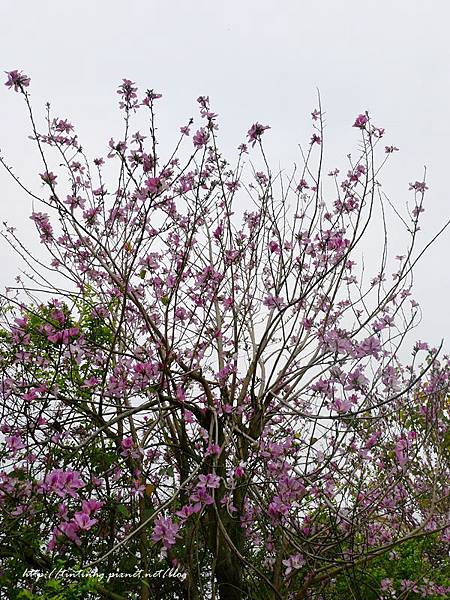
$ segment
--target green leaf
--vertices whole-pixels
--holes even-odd
[[[121,504],[120,503],[117,507],[117,512],[122,516],[127,519],[129,519],[131,515],[125,505]]]

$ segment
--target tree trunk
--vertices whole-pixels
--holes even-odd
[[[215,573],[218,585],[218,591],[220,600],[243,600],[242,579],[242,566],[237,558],[232,555],[228,548],[225,548],[224,551],[219,551],[219,556],[216,565]]]

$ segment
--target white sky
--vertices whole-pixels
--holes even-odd
[[[58,0],[1,0],[0,70],[23,69],[32,79],[31,91],[36,114],[48,99],[56,114],[75,123],[84,148],[93,156],[102,153],[111,135],[119,137],[121,123],[115,91],[123,76],[138,82],[142,90],[150,87],[161,92],[160,134],[174,141],[180,126],[196,113],[196,97],[209,94],[213,108],[220,116],[222,149],[230,158],[251,124],[257,120],[272,127],[265,140],[272,165],[288,168],[300,158],[297,145],[310,139],[309,114],[316,105],[316,87],[320,89],[327,120],[326,148],[327,166],[345,168],[345,155],[356,150],[357,132],[350,127],[356,115],[368,109],[376,125],[387,128],[386,143],[400,147],[383,177],[384,189],[399,208],[411,199],[407,182],[422,178],[423,166],[427,164],[429,189],[421,239],[429,239],[450,216],[448,193],[450,121],[448,114],[450,83],[450,46],[447,40],[450,9],[446,0],[308,1],[230,0],[224,1],[182,0],[80,0],[71,3]],[[450,318],[446,305],[450,294],[449,253],[450,231],[436,243],[416,270],[415,296],[425,312],[415,336],[437,344],[449,332]],[[0,92],[0,148],[25,181],[34,181],[39,167],[32,143],[27,138],[29,128],[22,100],[2,85]],[[39,248],[29,217],[32,203],[0,173],[1,220],[16,225],[30,245]],[[19,264],[7,246],[0,240],[1,287],[11,282]],[[369,253],[379,249],[375,239]]]

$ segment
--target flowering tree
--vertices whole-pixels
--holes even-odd
[[[401,348],[420,311],[411,294],[412,269],[423,251],[416,246],[427,183],[419,180],[409,186],[412,204],[404,215],[400,207],[392,206],[409,239],[404,255],[391,260],[384,234],[377,271],[368,278],[359,252],[375,215],[385,232],[390,203],[378,180],[380,169],[398,148],[383,145],[384,130],[374,126],[366,112],[353,122],[360,149],[342,175],[337,168],[324,176],[323,155],[324,117],[320,106],[312,112],[312,134],[300,167],[287,176],[270,170],[261,140],[269,128],[254,122],[232,165],[218,151],[217,117],[205,96],[198,98],[202,126],[183,125],[174,151],[167,158],[158,154],[155,107],[161,95],[149,89],[142,100],[134,83],[125,79],[118,90],[124,123],[122,140],[110,140],[107,156],[90,160],[68,120],[53,115],[48,104],[45,129],[39,129],[31,107],[28,76],[12,70],[5,85],[22,95],[31,119],[32,135],[43,164],[38,189],[19,180],[3,156],[0,163],[35,204],[31,216],[49,259],[45,263],[21,242],[14,229],[6,224],[2,235],[26,261],[26,274],[2,298],[0,341],[1,389],[1,584],[11,598],[59,597],[232,599],[383,598],[397,590],[403,597],[444,597],[450,582],[428,568],[393,578],[385,561],[426,543],[425,564],[433,552],[444,560],[450,541],[448,358],[419,340],[409,354]]]

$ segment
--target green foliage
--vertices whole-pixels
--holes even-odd
[[[445,545],[439,542],[437,536],[435,535],[413,539],[397,547],[392,552],[388,551],[364,565],[360,565],[338,575],[334,581],[326,586],[322,593],[323,600],[378,600],[383,597],[380,587],[382,581],[388,579],[392,580],[392,585],[398,594],[402,589],[402,582],[409,581],[417,583],[419,588],[426,585],[427,581],[446,587],[450,587],[450,558],[445,551]],[[424,596],[421,592],[411,592],[408,596],[408,600],[417,600],[425,598],[429,600],[442,600],[442,595],[429,594]],[[389,592],[384,596],[390,598]]]

